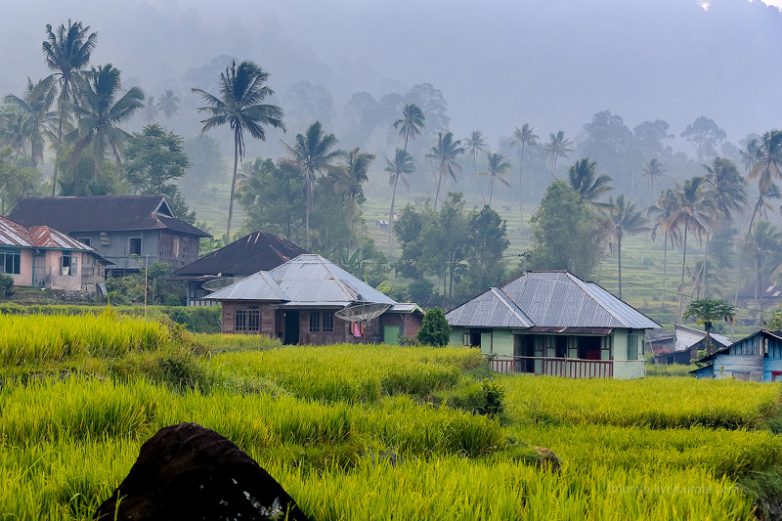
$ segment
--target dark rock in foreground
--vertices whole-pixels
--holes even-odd
[[[141,447],[139,457],[118,489],[96,511],[94,519],[103,521],[202,520],[238,520],[245,521],[276,520],[307,521],[307,518],[281,486],[258,464],[229,440],[215,432],[190,422],[161,429]]]

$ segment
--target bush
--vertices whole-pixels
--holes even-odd
[[[4,274],[0,274],[0,298],[7,298],[13,294],[13,290],[14,282],[12,277],[8,275]]]
[[[448,344],[450,332],[450,327],[441,309],[439,308],[433,308],[428,311],[423,319],[422,326],[418,333],[418,338],[419,342],[425,345],[443,346]]]

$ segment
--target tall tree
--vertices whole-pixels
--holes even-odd
[[[706,178],[697,176],[686,180],[681,190],[677,193],[678,205],[671,219],[671,225],[677,229],[683,229],[682,238],[683,250],[680,289],[683,285],[686,265],[687,243],[690,233],[700,241],[709,226],[713,208],[712,201],[706,197]]]
[[[754,298],[759,308],[759,323],[762,319],[763,309],[763,300],[760,295],[761,290],[764,286],[763,282],[779,265],[782,260],[782,233],[772,224],[764,220],[757,223],[753,230],[747,249],[753,259],[755,280],[754,289]]]
[[[355,148],[345,153],[344,159],[344,163],[339,169],[339,176],[343,193],[348,197],[348,222],[350,230],[350,234],[348,238],[348,250],[350,250],[354,233],[354,218],[356,207],[363,199],[363,185],[368,179],[368,171],[371,164],[376,157],[372,154],[361,152],[359,148]]]
[[[477,159],[477,155],[479,152],[483,152],[487,150],[487,145],[480,130],[473,130],[468,137],[464,139],[466,152],[467,152],[473,157],[474,171],[474,175],[478,176]]]
[[[73,99],[72,89],[74,81],[88,65],[91,55],[97,42],[97,33],[89,32],[90,26],[83,26],[81,22],[73,22],[69,20],[67,26],[61,24],[55,32],[51,25],[47,24],[46,28],[47,38],[42,44],[42,49],[46,63],[58,82],[60,91],[58,99],[59,109],[58,127],[56,137],[56,155],[52,183],[52,196],[56,195],[57,177],[59,168],[64,124],[68,105]]]
[[[406,104],[403,109],[402,117],[393,123],[394,128],[397,129],[400,135],[404,140],[404,146],[403,151],[407,150],[409,140],[414,139],[418,136],[425,125],[425,117],[423,111],[415,104]]]
[[[93,69],[89,72],[76,78],[77,94],[73,109],[78,121],[77,126],[68,136],[74,143],[70,160],[71,164],[77,163],[86,148],[91,147],[94,164],[94,174],[96,181],[101,174],[103,164],[109,148],[116,162],[118,174],[120,169],[123,146],[129,134],[118,126],[131,118],[135,111],[143,106],[144,94],[139,88],[133,87],[122,95],[121,90],[120,71],[108,64]]]
[[[43,160],[46,137],[51,135],[51,128],[55,120],[55,116],[50,110],[56,98],[55,78],[51,75],[34,83],[28,77],[26,91],[22,98],[12,95],[6,96],[5,102],[13,106],[23,114],[27,122],[26,126],[29,130],[30,158],[32,167],[36,168],[39,162]]]
[[[490,181],[488,206],[491,208],[495,183],[498,180],[507,186],[510,186],[503,176],[510,170],[511,166],[507,161],[505,161],[502,155],[498,153],[487,153],[487,170],[484,174],[488,176]]]
[[[157,109],[161,111],[168,120],[175,115],[176,115],[179,110],[180,99],[172,90],[166,89],[157,101]]]
[[[725,140],[726,134],[714,121],[707,117],[703,116],[699,116],[690,124],[685,129],[680,135],[684,139],[691,142],[696,150],[699,161],[703,161],[716,155],[716,148],[719,143]]]
[[[612,197],[606,208],[606,212],[613,229],[613,233],[617,246],[618,272],[618,290],[619,298],[622,299],[622,241],[624,236],[640,233],[649,229],[647,225],[647,220],[641,211],[636,210],[635,204],[629,201],[625,201],[624,195],[619,195],[615,201]]]
[[[158,109],[155,97],[150,95],[146,100],[143,110],[143,116],[145,121],[148,125],[156,122],[158,118]]]
[[[754,208],[747,232],[747,238],[750,235],[754,221],[758,213],[763,207],[764,203],[777,192],[774,180],[782,178],[782,131],[772,130],[764,134],[760,140],[749,141],[744,159],[746,165],[751,167],[747,179],[757,180],[757,184],[759,196]]]
[[[306,201],[305,210],[305,242],[306,248],[310,248],[310,217],[313,207],[313,197],[316,179],[333,167],[335,160],[345,153],[335,148],[338,142],[334,134],[327,134],[322,130],[320,122],[316,121],[302,134],[297,134],[293,146],[286,145],[290,155],[290,159],[301,171],[304,177],[304,184]]]
[[[446,174],[450,175],[455,181],[457,173],[461,168],[457,161],[458,156],[464,153],[464,149],[461,145],[461,140],[454,140],[451,131],[444,134],[440,131],[436,144],[432,147],[430,152],[426,157],[435,161],[438,166],[438,180],[436,194],[434,202],[434,210],[436,211],[440,192],[441,184]]]
[[[675,225],[675,220],[679,205],[679,198],[676,192],[672,189],[668,189],[660,194],[657,202],[650,210],[650,214],[654,215],[655,223],[652,232],[652,239],[655,240],[658,230],[663,232],[664,240],[664,269],[662,285],[661,308],[664,304],[667,282],[667,253],[669,245],[677,243],[679,238],[677,229]]]
[[[218,87],[219,97],[198,88],[192,88],[193,92],[199,94],[206,104],[198,110],[206,113],[210,116],[202,121],[202,132],[227,124],[233,132],[234,140],[234,160],[229,205],[226,239],[230,241],[234,198],[236,187],[239,160],[244,157],[245,150],[244,131],[248,131],[251,136],[262,141],[266,139],[265,125],[285,130],[282,109],[276,105],[264,104],[263,101],[275,92],[266,84],[270,75],[252,61],[243,61],[237,66],[234,60],[229,67],[219,76]]]
[[[560,157],[567,158],[573,150],[571,140],[565,136],[564,132],[560,130],[555,134],[551,133],[549,142],[544,145],[544,151],[550,156],[551,164],[551,177],[553,178],[556,168],[557,162]]]
[[[661,179],[665,172],[665,169],[662,163],[658,159],[654,158],[648,161],[644,166],[642,174],[645,177],[649,179],[650,187],[650,206],[653,206],[655,192],[654,188],[655,182]]]
[[[520,207],[520,212],[522,212],[522,200],[521,196],[523,177],[524,158],[526,147],[532,147],[537,146],[539,137],[535,133],[533,127],[528,123],[524,122],[521,127],[515,127],[514,134],[513,143],[520,147],[519,177]],[[531,194],[532,190],[531,176],[529,176],[528,189],[528,194]]]
[[[579,195],[579,201],[582,202],[586,201],[594,203],[598,197],[612,189],[611,183],[613,179],[607,175],[597,175],[597,163],[587,158],[583,158],[569,168],[568,175],[570,185]]]
[[[406,176],[412,174],[415,170],[413,159],[411,155],[406,151],[402,149],[396,149],[393,161],[386,158],[386,166],[385,171],[389,174],[389,178],[392,189],[392,196],[389,215],[388,228],[388,257],[390,258],[392,237],[394,221],[394,211],[397,186],[400,179],[407,185]]]

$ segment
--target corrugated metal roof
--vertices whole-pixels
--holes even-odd
[[[95,250],[89,246],[63,233],[46,226],[37,226],[29,229],[33,244],[37,247],[41,248],[62,249],[80,251],[94,252]]]
[[[321,256],[312,254],[302,254],[268,272],[260,272],[204,297],[211,300],[284,300],[288,306],[343,306],[356,302],[380,303],[394,305],[395,301]]]
[[[675,338],[674,351],[683,351],[704,340],[706,335],[705,331],[679,324],[674,324]],[[726,336],[713,333],[711,335],[712,341],[721,347],[730,346],[732,342]]]
[[[497,288],[491,288],[480,295],[446,314],[446,318],[450,324],[466,327],[482,327],[515,328],[527,329],[535,325],[526,315],[510,298]]]
[[[0,245],[5,246],[28,247],[33,247],[32,240],[27,229],[17,223],[6,217],[0,216]]]
[[[410,313],[419,312],[424,314],[423,309],[415,303],[396,303],[387,311],[397,313]]]
[[[605,328],[658,329],[658,324],[594,283],[587,283],[567,272],[530,272],[504,286],[501,290],[492,289],[448,313],[447,317],[451,325],[467,327],[531,327],[556,328]],[[502,313],[495,315],[489,312],[490,301],[485,298],[494,290],[499,291],[494,295],[505,295],[523,315],[529,325],[499,325],[503,319]],[[472,305],[478,299],[478,305]]]

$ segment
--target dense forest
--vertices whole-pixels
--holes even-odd
[[[748,121],[766,121],[772,115],[732,118],[724,129],[712,113],[697,113],[684,122],[675,106],[660,103],[659,110],[631,108],[620,96],[581,122],[558,116],[560,109],[539,106],[505,127],[479,114],[496,103],[477,91],[475,103],[452,104],[446,98],[449,84],[416,83],[371,91],[337,92],[310,80],[323,76],[322,67],[302,72],[298,81],[280,80],[265,60],[222,54],[186,71],[177,81],[141,83],[138,77],[126,78],[124,64],[100,51],[106,40],[116,50],[116,36],[110,29],[72,20],[43,27],[38,40],[40,75],[15,82],[0,111],[0,212],[8,213],[19,198],[34,195],[165,194],[180,217],[208,228],[217,239],[204,247],[215,248],[247,231],[264,228],[324,255],[400,299],[448,307],[525,269],[566,269],[590,278],[601,261],[615,258],[618,295],[623,296],[622,241],[644,236],[664,251],[662,290],[678,296],[677,314],[687,299],[716,296],[735,300],[739,287],[753,284],[756,298],[782,262],[782,232],[779,228],[782,134],[772,124],[741,134]],[[702,24],[722,23],[729,14],[782,26],[782,16],[774,8],[726,2],[707,7],[681,1],[673,11],[685,10]],[[148,5],[133,15],[162,19],[169,15]],[[714,89],[726,89],[736,75],[729,74]],[[617,112],[628,106],[632,123]],[[193,16],[180,18],[180,24],[195,24]],[[705,97],[716,101],[722,94],[716,90]],[[722,113],[715,105],[692,103]],[[530,91],[517,104],[527,107]],[[268,63],[277,65],[280,55],[269,57]],[[608,1],[603,8],[625,9]]]

